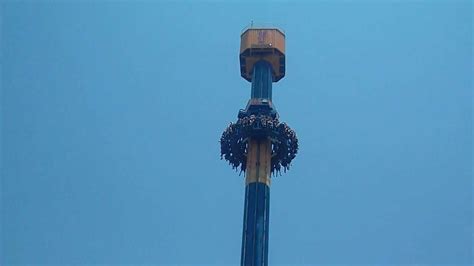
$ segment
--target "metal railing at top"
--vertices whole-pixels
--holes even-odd
[[[242,29],[241,34],[250,29],[276,29],[285,35],[286,34],[284,30],[280,27],[274,24],[268,23],[255,23],[252,21],[251,23],[246,26]]]

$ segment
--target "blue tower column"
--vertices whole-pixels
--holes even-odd
[[[241,259],[241,265],[246,266],[255,266],[268,265],[269,222],[270,186],[271,179],[270,178],[272,147],[271,141],[266,136],[257,138],[251,138],[248,140],[247,161],[245,194],[244,217]],[[262,60],[256,63],[253,70],[251,95],[252,99],[266,99],[271,100],[272,94],[272,70],[271,65],[267,62]]]
[[[272,100],[272,80],[273,78],[271,65],[267,61],[261,60],[254,65],[252,76],[251,94],[251,98],[255,99],[255,98]]]
[[[242,242],[241,265],[250,266],[255,266],[268,265],[269,222],[270,188],[271,141],[267,139],[251,139],[249,145],[246,175],[245,202],[244,209],[244,220]]]

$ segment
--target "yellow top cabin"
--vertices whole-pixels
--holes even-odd
[[[250,82],[252,79],[252,73],[254,64],[260,60],[267,60],[272,66],[273,82],[276,82],[285,76],[285,34],[280,29],[274,28],[248,28],[242,33],[241,37],[240,58],[241,76]]]

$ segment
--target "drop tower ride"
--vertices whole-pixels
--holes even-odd
[[[245,199],[241,257],[241,265],[249,265],[253,266],[268,265],[269,217],[270,190],[271,176],[281,175],[281,171],[287,171],[298,150],[298,142],[295,132],[284,123],[279,123],[279,116],[272,102],[272,83],[277,82],[285,76],[285,35],[282,29],[262,27],[249,27],[241,35],[240,58],[241,76],[251,83],[251,97],[245,109],[239,111],[237,123],[231,123],[224,131],[220,140],[221,148],[221,158],[227,160],[232,167],[238,171],[245,173]]]

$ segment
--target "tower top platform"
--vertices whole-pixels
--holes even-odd
[[[272,67],[272,81],[276,82],[285,76],[285,34],[283,30],[275,27],[257,26],[252,25],[244,29],[241,35],[240,58],[240,62],[241,76],[248,81],[252,81],[252,73],[255,63],[261,60],[264,60],[270,63]]]

